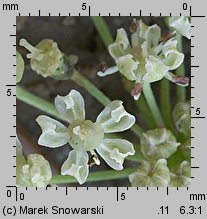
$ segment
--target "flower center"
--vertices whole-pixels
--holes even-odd
[[[88,120],[76,120],[69,125],[68,130],[68,142],[70,143],[71,147],[75,149],[88,151],[96,149],[101,143],[103,139],[104,136],[104,132],[102,126],[98,123],[94,123]]]

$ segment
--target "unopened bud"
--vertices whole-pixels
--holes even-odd
[[[167,161],[164,159],[159,159],[161,160],[153,161],[144,161],[146,160],[141,161],[138,167],[137,171],[129,175],[129,179],[133,187],[159,187],[168,186],[168,185],[170,181],[170,174],[169,170],[167,166]]]
[[[149,160],[154,160],[164,158],[164,159],[169,158],[172,154],[176,152],[177,148],[180,144],[181,143],[176,142],[176,138],[175,137],[170,130],[164,129],[166,128],[160,128],[162,129],[158,129],[150,130],[144,133],[143,134],[140,140],[141,142],[141,151],[144,157]]]
[[[180,187],[186,187],[190,186],[191,182],[191,167],[189,162],[187,161],[183,161],[179,166],[174,168],[170,174],[170,182],[169,186]]]

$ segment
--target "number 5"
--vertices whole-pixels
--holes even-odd
[[[86,10],[86,7],[87,9],[86,3],[82,3],[82,10]]]

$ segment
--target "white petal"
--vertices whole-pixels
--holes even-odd
[[[83,151],[73,150],[69,153],[69,155],[67,159],[63,164],[61,168],[61,175],[69,175],[73,176],[78,180],[79,184],[83,184],[86,180],[89,173],[89,169],[88,162],[89,158],[87,152]]]
[[[169,26],[175,28],[175,30],[176,30],[182,35],[188,38],[189,39],[191,39],[191,25],[187,17],[183,16],[179,17],[170,17],[169,20]]]
[[[144,75],[143,80],[150,83],[161,80],[169,69],[162,61],[157,58],[153,57],[155,56],[150,55],[148,59],[146,59],[146,64],[145,66],[147,73]]]
[[[115,59],[126,54],[127,54],[127,50],[132,48],[130,46],[130,45],[126,31],[122,28],[120,29],[118,29],[117,32],[116,38],[115,42],[111,44],[108,46],[108,50],[111,56]]]
[[[96,74],[101,77],[105,76],[110,75],[117,72],[119,70],[117,66],[113,66],[113,67],[108,68],[103,72],[104,71],[100,71]]]
[[[105,133],[110,133],[123,131],[129,129],[135,122],[135,117],[127,112],[126,111],[123,106],[123,102],[118,100],[115,100],[108,104],[104,109],[98,116],[96,121],[102,125]]]
[[[121,139],[104,139],[100,146],[96,149],[97,151],[100,155],[106,162],[110,167],[116,170],[120,170],[123,169],[123,165],[124,159],[125,158],[129,155],[134,155],[135,153],[135,151],[132,144],[128,141]]]
[[[67,128],[59,122],[49,117],[42,115],[36,119],[37,124],[38,123],[42,130],[42,133],[39,138],[38,143],[40,145],[48,147],[55,148],[63,145],[67,143]]]
[[[121,74],[122,74],[129,80],[136,80],[136,76],[134,72],[137,69],[139,62],[134,60],[132,55],[131,54],[127,54],[127,55],[122,56],[118,58],[115,59],[117,60],[115,60],[119,70]]]
[[[69,123],[71,123],[75,120],[84,120],[85,118],[85,111],[84,100],[80,93],[79,92],[75,90],[71,90],[69,94],[65,96],[60,96],[58,95],[55,99],[55,104],[56,108],[61,115],[65,116]]]
[[[141,21],[139,21],[140,29],[140,37],[144,38],[147,42],[147,47],[150,48],[157,45],[160,39],[161,33],[160,27],[157,25],[156,24],[151,26],[148,26]]]
[[[182,63],[184,58],[184,54],[177,51],[177,40],[171,39],[170,38],[163,46],[163,52],[165,59],[164,57],[163,61],[169,68],[169,70],[173,70],[179,67]]]
[[[162,61],[166,64],[165,65],[169,67],[169,70],[173,70],[178,68],[182,63],[184,59],[184,54],[179,52],[176,50],[171,50],[170,52],[169,50],[168,56]]]

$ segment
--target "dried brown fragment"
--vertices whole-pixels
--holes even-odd
[[[99,67],[100,71],[105,72],[106,71],[108,67],[106,62],[101,62]]]
[[[176,76],[173,78],[173,82],[179,85],[184,86],[188,86],[189,84],[189,78],[188,77],[184,77]]]
[[[131,33],[135,33],[137,31],[138,25],[138,21],[134,18],[131,24],[129,29]]]
[[[176,32],[174,31],[172,32],[168,32],[164,34],[160,37],[160,41],[165,42],[166,42],[170,39],[176,36]]]
[[[95,165],[98,165],[97,161],[99,161],[98,156],[96,154],[92,154],[88,161],[88,165],[91,167]]]
[[[131,94],[132,96],[136,96],[141,93],[143,89],[143,85],[140,83],[136,83],[133,88],[132,87]]]

